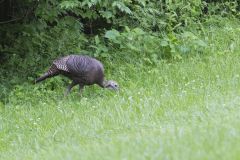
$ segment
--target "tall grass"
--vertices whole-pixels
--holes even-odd
[[[229,159],[240,159],[240,124],[239,120],[240,110],[240,78],[239,31],[238,25],[231,24],[220,27],[210,25],[205,28],[209,46],[205,51],[207,56],[195,56],[176,61],[160,61],[154,68],[143,65],[127,64],[118,60],[112,67],[114,71],[107,71],[111,79],[116,79],[120,84],[121,88],[119,92],[114,92],[95,87],[86,87],[81,98],[77,93],[77,88],[67,98],[63,98],[64,85],[58,77],[36,86],[26,83],[16,86],[0,104],[0,158],[5,160],[20,159],[147,159]],[[51,87],[55,83],[59,84],[52,91]]]

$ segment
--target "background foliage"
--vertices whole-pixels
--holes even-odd
[[[6,88],[27,80],[29,82],[41,72],[56,57],[72,53],[80,53],[94,56],[104,61],[107,67],[109,63],[113,63],[115,59],[121,59],[130,63],[141,63],[149,65],[155,65],[159,59],[180,59],[191,54],[201,54],[203,49],[209,48],[208,39],[204,38],[205,31],[201,25],[210,24],[220,25],[216,17],[239,17],[239,3],[237,0],[233,1],[221,0],[222,1],[210,0],[156,0],[152,1],[148,0],[122,0],[118,1],[100,0],[48,0],[44,1],[30,0],[19,1],[15,0],[10,1],[2,0],[0,8],[0,58],[1,66],[0,73],[1,84],[4,84],[2,88]]]

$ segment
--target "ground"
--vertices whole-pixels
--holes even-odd
[[[171,159],[200,160],[227,159],[236,160],[240,158],[240,83],[240,61],[239,48],[230,48],[234,45],[239,47],[239,28],[222,28],[217,38],[219,45],[213,44],[209,55],[204,56],[200,55],[173,61],[167,61],[163,60],[154,66],[134,65],[121,63],[122,65],[116,64],[118,67],[113,75],[107,75],[118,82],[121,88],[118,93],[95,86],[85,88],[82,96],[78,95],[76,87],[67,98],[63,98],[64,84],[60,83],[61,77],[36,85],[25,83],[17,86],[9,93],[8,98],[0,103],[0,158],[5,160],[20,159],[95,159]],[[229,43],[228,38],[224,37],[224,32],[234,35],[233,45]],[[48,88],[53,84],[59,84],[53,89]]]
[[[240,137],[240,106],[240,89],[239,80],[240,56],[225,55],[220,57],[211,57],[205,61],[193,58],[191,62],[163,63],[147,72],[136,72],[133,77],[134,81],[126,80],[120,81],[121,89],[118,93],[95,87],[85,89],[85,93],[80,98],[76,88],[69,97],[63,98],[62,91],[42,91],[31,86],[22,96],[19,91],[18,99],[12,97],[12,102],[1,108],[1,155],[1,159],[76,159],[80,157],[84,159],[187,159],[238,159],[240,151],[239,141]]]

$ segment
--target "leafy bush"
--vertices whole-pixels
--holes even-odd
[[[239,2],[235,0],[233,1],[200,0],[188,1],[177,0],[173,2],[169,0],[160,1],[138,0],[134,1],[128,0],[113,1],[101,0],[65,0],[31,1],[27,0],[21,1],[13,0],[11,1],[3,1],[0,10],[5,11],[0,13],[0,37],[0,61],[2,64],[0,71],[2,84],[9,83],[13,85],[22,83],[24,81],[31,81],[49,65],[50,61],[57,57],[67,54],[74,53],[88,54],[97,57],[102,60],[109,59],[113,60],[113,58],[132,63],[142,63],[152,65],[157,64],[159,59],[181,59],[183,56],[191,54],[202,53],[204,49],[208,47],[208,40],[203,38],[205,33],[201,24],[206,24],[210,22],[219,25],[219,18],[224,16],[235,17],[239,17]],[[106,61],[106,65],[114,62]]]

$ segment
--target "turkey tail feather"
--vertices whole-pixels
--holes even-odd
[[[35,83],[41,82],[41,81],[45,80],[45,79],[50,77],[50,75],[46,72],[45,74],[35,80]]]
[[[53,77],[59,74],[60,73],[56,66],[54,65],[52,65],[49,70],[40,77],[35,80],[35,84],[36,83],[40,82],[48,78]]]

